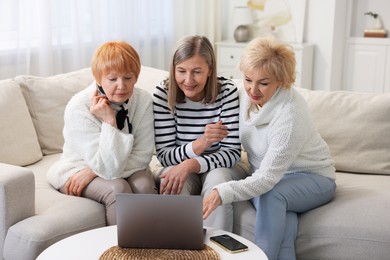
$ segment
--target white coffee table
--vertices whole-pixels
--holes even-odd
[[[66,238],[52,245],[45,250],[38,256],[37,260],[54,260],[52,259],[60,260],[62,259],[87,260],[91,259],[96,260],[109,248],[117,245],[117,226],[109,226],[86,231]],[[235,259],[246,259],[266,260],[268,259],[264,252],[252,242],[235,234],[220,230],[209,228],[207,228],[205,243],[218,252],[222,260]],[[232,254],[222,249],[217,245],[210,241],[210,236],[218,235],[221,234],[228,234],[247,245],[249,249],[248,251]]]

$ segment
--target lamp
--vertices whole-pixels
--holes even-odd
[[[246,6],[239,6],[234,8],[233,13],[233,22],[234,28],[236,28],[234,32],[234,39],[238,42],[247,42],[249,39],[250,35],[248,25],[254,22],[253,21],[251,10]]]

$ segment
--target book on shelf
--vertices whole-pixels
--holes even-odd
[[[365,29],[364,32],[364,37],[376,37],[383,38],[387,37],[387,30],[385,29]]]

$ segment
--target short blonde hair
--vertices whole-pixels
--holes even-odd
[[[100,83],[103,74],[107,73],[111,70],[115,70],[121,73],[133,72],[138,79],[141,68],[141,64],[139,56],[137,52],[131,45],[126,42],[122,41],[109,41],[100,46],[96,51],[92,59],[91,67],[93,75],[96,81]]]
[[[185,36],[178,41],[171,61],[169,75],[169,79],[166,83],[168,87],[168,105],[172,112],[174,111],[174,108],[177,103],[184,103],[185,95],[181,89],[179,88],[175,79],[175,69],[177,65],[190,58],[196,55],[203,57],[208,65],[211,72],[204,89],[205,93],[204,103],[214,103],[218,95],[220,87],[218,84],[216,68],[216,61],[214,52],[213,47],[207,37],[203,36]]]
[[[252,40],[245,49],[241,57],[240,64],[240,70],[245,73],[245,71],[256,69],[262,69],[274,76],[276,80],[282,83],[283,87],[289,88],[294,84],[296,77],[295,69],[296,65],[295,54],[291,46],[280,42],[274,37],[266,37],[260,38],[260,37]]]

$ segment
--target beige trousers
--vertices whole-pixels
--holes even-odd
[[[106,219],[107,225],[116,225],[116,208],[115,210],[116,194],[119,193],[136,193],[155,194],[159,194],[152,174],[149,170],[143,170],[132,174],[131,176],[125,179],[119,178],[121,179],[106,180],[100,177],[96,177],[82,192],[81,196],[94,200],[105,205],[106,209]],[[63,186],[60,190],[62,193],[66,193]]]

